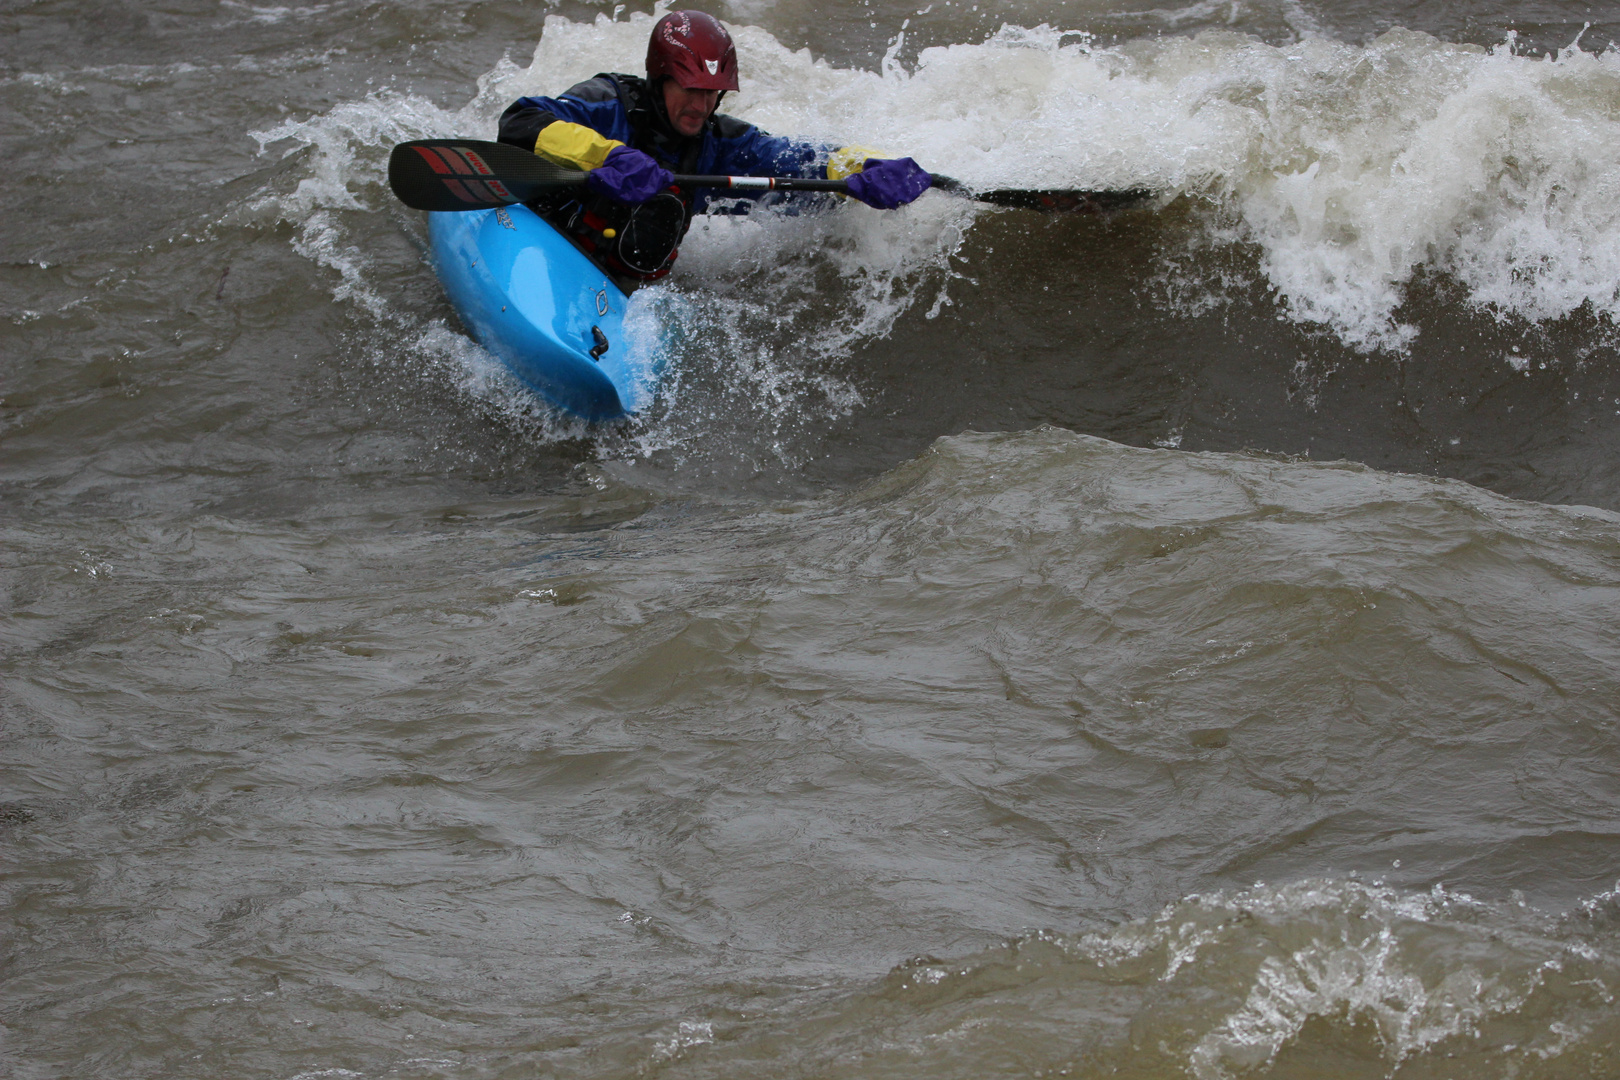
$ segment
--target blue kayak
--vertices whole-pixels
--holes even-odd
[[[546,402],[592,422],[624,417],[651,400],[657,377],[654,349],[632,347],[623,325],[629,297],[597,266],[550,225],[526,207],[515,205],[494,210],[429,213],[428,220],[432,265],[452,305],[474,338]]]

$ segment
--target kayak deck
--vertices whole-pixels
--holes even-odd
[[[432,265],[453,307],[477,341],[546,402],[592,422],[622,418],[650,402],[657,381],[656,359],[627,338],[624,318],[630,298],[597,266],[549,224],[523,205],[490,210],[429,213],[428,222]]]

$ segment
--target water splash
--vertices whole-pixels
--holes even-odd
[[[1358,881],[1310,880],[1183,898],[1153,916],[1101,932],[1073,935],[1042,931],[1023,935],[1002,948],[953,962],[923,957],[895,968],[875,994],[898,1009],[884,1018],[886,1038],[915,1040],[919,1031],[979,1032],[963,1039],[954,1052],[969,1059],[997,1045],[1055,1039],[1047,1054],[1066,1075],[1158,1075],[1163,1064],[1202,1080],[1261,1074],[1288,1052],[1326,1053],[1343,1067],[1395,1069],[1438,1052],[1468,1060],[1483,1054],[1513,1076],[1530,1060],[1544,1061],[1600,1047],[1618,972],[1611,938],[1599,945],[1575,939],[1557,921],[1510,905],[1484,903],[1441,886],[1416,894]],[[1522,1022],[1548,1007],[1564,1018],[1554,1029]],[[844,1010],[845,1018],[870,1023],[874,1011],[863,1001]],[[1072,1058],[1060,1049],[1063,1042],[1090,1050]],[[1315,1045],[1328,1031],[1329,1047]],[[1312,1020],[1326,1024],[1313,1035]]]

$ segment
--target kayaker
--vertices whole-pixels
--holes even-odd
[[[930,186],[930,176],[910,158],[884,159],[858,147],[838,149],[770,135],[752,125],[716,111],[723,95],[739,88],[735,47],[726,28],[710,14],[682,10],[667,13],[653,27],[646,60],[647,78],[603,72],[556,97],[523,97],[510,106],[500,119],[499,140],[587,171],[584,195],[563,195],[534,208],[628,286],[667,275],[694,214],[707,212],[717,197],[738,208],[738,193],[674,188],[672,173],[847,178],[851,197],[883,210],[909,204]]]

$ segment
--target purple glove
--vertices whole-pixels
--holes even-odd
[[[867,159],[863,171],[847,177],[847,190],[849,195],[875,208],[882,209],[894,209],[909,203],[921,195],[931,184],[931,176],[908,157],[900,159]]]
[[[673,184],[673,173],[661,167],[649,154],[624,146],[618,146],[610,151],[603,164],[587,173],[585,183],[591,190],[621,203],[642,203]]]

